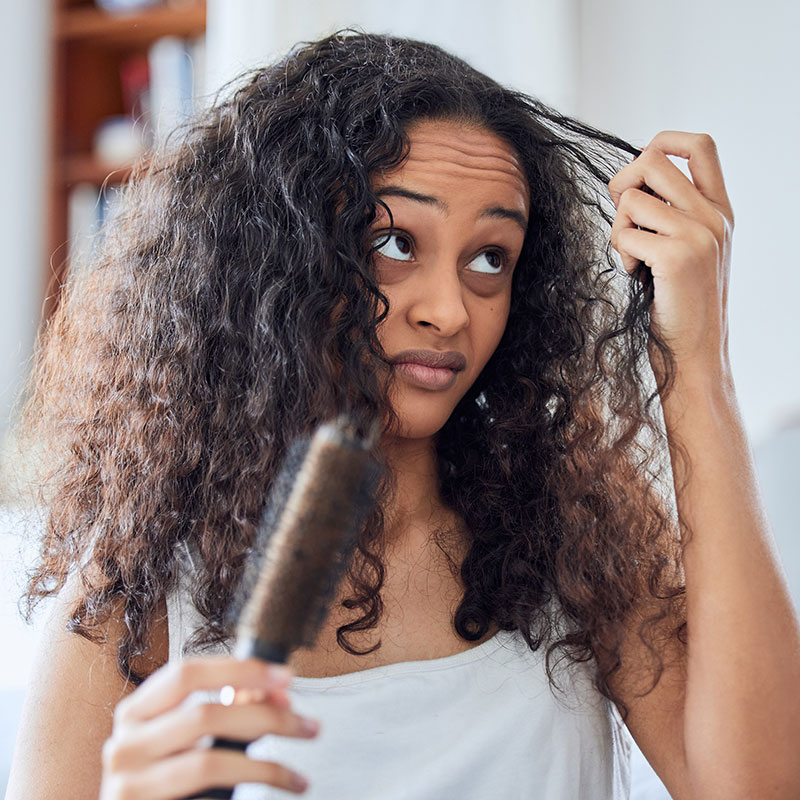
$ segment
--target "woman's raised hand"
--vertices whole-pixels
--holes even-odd
[[[715,143],[709,135],[678,131],[662,131],[654,137],[635,160],[621,169],[609,183],[610,196],[618,210],[611,231],[611,245],[620,253],[624,268],[631,273],[641,261],[651,268],[654,282],[654,296],[651,309],[651,324],[669,343],[677,360],[679,373],[682,368],[700,374],[722,373],[729,369],[727,301],[734,216],[725,186]],[[670,160],[669,155],[687,159],[691,180]],[[659,195],[660,199],[642,190],[645,185]]]
[[[134,798],[153,800],[177,800],[213,787],[230,788],[241,782],[258,782],[299,793],[307,787],[307,781],[281,764],[248,758],[242,751],[198,746],[198,741],[207,736],[250,742],[265,734],[312,738],[318,731],[319,724],[292,713],[286,692],[292,673],[287,667],[253,659],[239,660],[229,656],[191,658],[167,664],[155,672],[116,706],[112,734],[103,747],[103,771],[100,800],[128,800]],[[231,704],[209,703],[181,707],[181,703],[196,690],[219,690],[227,685],[233,688],[236,698]]]

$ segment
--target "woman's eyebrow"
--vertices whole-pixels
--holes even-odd
[[[527,232],[527,219],[524,214],[517,210],[507,208],[498,206],[494,206],[484,209],[479,215],[480,218],[487,217],[494,218],[509,219],[517,223],[523,232]]]
[[[443,210],[447,210],[447,205],[440,199],[430,195],[423,194],[395,185],[388,185],[379,189],[376,193],[377,197],[390,196],[400,197],[435,206]]]
[[[420,193],[395,185],[387,185],[375,191],[377,197],[392,196],[405,198],[436,207],[442,210],[447,211],[447,203],[434,196]],[[524,214],[520,211],[499,206],[492,206],[484,209],[478,216],[482,217],[509,219],[517,223],[523,232],[527,232],[527,220]]]

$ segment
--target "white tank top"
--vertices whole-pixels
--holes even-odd
[[[595,690],[583,665],[558,674],[565,696],[552,693],[545,671],[542,648],[532,653],[519,632],[500,631],[494,637],[464,652],[442,658],[396,663],[331,677],[317,678],[295,677],[287,692],[294,712],[320,721],[320,734],[309,740],[268,734],[250,745],[247,755],[280,763],[306,776],[311,784],[303,796],[311,800],[532,800],[623,800],[630,793],[630,739],[615,707]],[[170,661],[182,658],[184,642],[202,621],[186,590],[192,567],[182,557],[181,588],[167,598]],[[291,794],[262,784],[239,784],[233,800],[278,800]],[[218,693],[195,692],[186,703],[219,702]],[[230,652],[222,645],[210,652]]]

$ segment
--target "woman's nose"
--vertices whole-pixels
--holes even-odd
[[[440,263],[428,265],[418,272],[418,279],[415,283],[413,300],[409,309],[409,320],[413,325],[430,326],[435,328],[440,335],[447,337],[454,335],[469,324],[469,315],[464,303],[463,291],[464,289],[455,264]]]

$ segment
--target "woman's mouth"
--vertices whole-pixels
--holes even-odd
[[[451,388],[456,381],[457,373],[466,369],[467,360],[464,354],[456,350],[444,351],[425,349],[409,349],[398,353],[391,359],[395,367],[407,382],[418,387],[431,390],[445,390]]]
[[[395,368],[408,382],[421,388],[437,390],[445,390],[451,388],[457,379],[457,371],[444,367],[434,367],[412,362],[395,363]]]

